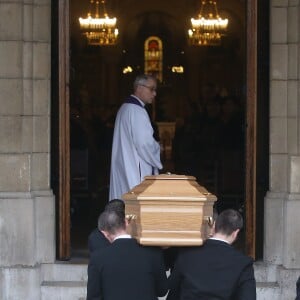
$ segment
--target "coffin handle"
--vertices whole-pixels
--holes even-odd
[[[131,221],[136,219],[138,217],[136,215],[132,214],[127,214],[125,217],[128,222],[132,222]]]
[[[209,227],[213,227],[214,221],[212,216],[206,216],[205,215],[204,220],[206,220]]]

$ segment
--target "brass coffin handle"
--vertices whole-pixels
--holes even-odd
[[[209,216],[205,216],[204,219],[205,220],[206,220],[209,227],[213,227],[214,222],[213,217]]]
[[[132,222],[131,221],[136,219],[138,217],[136,215],[132,214],[127,214],[125,217],[128,222]]]

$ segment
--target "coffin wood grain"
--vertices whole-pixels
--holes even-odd
[[[210,233],[211,228],[208,224],[207,219],[213,216],[213,205],[217,198],[210,193],[203,187],[198,184],[194,176],[176,175],[164,175],[147,176],[143,182],[122,196],[125,203],[126,215],[136,216],[130,222],[127,231],[143,245],[162,246],[188,246],[201,245]]]

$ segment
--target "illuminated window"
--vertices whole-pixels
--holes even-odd
[[[162,52],[162,41],[158,37],[152,36],[148,38],[147,38],[145,42],[144,48],[145,52],[145,73],[154,75],[161,83],[162,81],[162,61],[163,57]]]

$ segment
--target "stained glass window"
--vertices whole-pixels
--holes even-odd
[[[151,36],[146,39],[144,47],[145,53],[145,73],[154,75],[161,83],[163,78],[162,69],[162,64],[163,56],[162,43],[161,39],[155,36]]]

